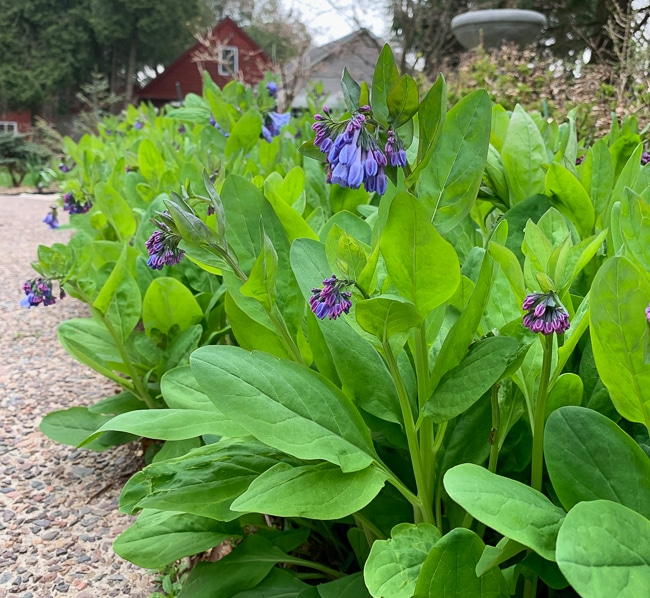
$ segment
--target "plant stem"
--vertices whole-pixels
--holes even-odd
[[[385,355],[389,370],[396,386],[404,423],[407,440],[417,486],[417,497],[420,503],[419,509],[416,509],[416,523],[419,515],[420,521],[435,523],[432,508],[432,502],[427,491],[428,485],[422,466],[420,450],[412,412],[408,395],[395,358],[388,341],[384,341],[383,346]]]
[[[293,339],[280,312],[275,305],[271,308],[266,310],[271,320],[278,331],[282,341],[289,353],[296,362],[304,365],[304,361],[299,349]]]
[[[535,409],[533,428],[533,442],[531,472],[531,487],[540,492],[542,488],[543,466],[543,437],[545,418],[545,413],[552,362],[553,344],[553,335],[548,336],[544,335],[541,339],[543,346],[543,362]]]
[[[488,470],[494,474],[496,471],[499,449],[500,437],[500,414],[498,400],[499,383],[495,383],[492,387],[491,396],[492,422],[492,428],[490,433],[489,442],[491,446],[488,466]]]
[[[311,561],[304,559],[290,556],[282,561],[285,563],[299,565],[307,567],[321,572],[327,575],[336,579],[346,576],[341,572],[316,562]]]

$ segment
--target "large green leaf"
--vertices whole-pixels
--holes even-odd
[[[367,590],[361,573],[356,573],[331,582],[317,586],[317,592],[313,598],[348,598],[371,598]],[[311,596],[305,596],[301,595],[297,598],[312,598]]]
[[[397,336],[401,337],[399,349],[404,345],[408,331],[421,323],[422,318],[417,309],[412,303],[405,301],[400,296],[379,296],[360,301],[356,306],[356,318],[361,328],[377,337],[382,343]]]
[[[587,152],[585,160],[580,171],[581,182],[589,195],[593,204],[595,212],[597,218],[601,218],[603,213],[608,208],[614,182],[614,163],[610,154],[609,149],[605,140],[601,139],[596,142]]]
[[[614,257],[605,262],[596,275],[591,289],[590,326],[593,352],[599,375],[609,392],[614,406],[622,416],[632,421],[641,422],[650,428],[650,364],[645,362],[645,338],[648,333],[645,312],[650,296],[650,281],[647,274],[638,269],[631,261],[623,257]]]
[[[626,249],[647,272],[650,272],[650,205],[643,200],[640,196],[629,189],[627,189],[626,197],[621,198],[621,212],[620,216],[621,236]]]
[[[476,199],[487,158],[490,134],[491,103],[488,94],[482,89],[469,94],[454,106],[446,115],[438,143],[426,168],[421,174],[418,183],[418,196],[426,207],[428,215],[440,232],[445,233],[455,227],[470,211]]]
[[[142,139],[138,147],[138,164],[140,172],[150,183],[160,180],[167,169],[164,160],[155,143],[151,139]]]
[[[390,90],[386,99],[388,110],[388,122],[396,129],[410,121],[417,111],[419,106],[419,98],[417,82],[408,74],[403,74]]]
[[[406,298],[416,305],[423,317],[427,316],[430,311],[450,298],[460,283],[460,268],[457,255],[452,245],[446,241],[428,220],[426,210],[416,198],[406,193],[401,193],[392,201],[387,222],[382,232],[380,246],[391,281]]]
[[[230,509],[231,502],[244,492],[255,478],[278,463],[283,454],[249,439],[223,439],[218,442],[195,449],[180,457],[153,463],[137,474],[125,485],[120,500],[121,510],[129,512],[142,508],[153,508],[166,511],[179,511],[223,521],[234,520],[242,514]]]
[[[432,549],[422,567],[415,590],[414,598],[507,598],[509,594],[506,580],[498,567],[491,568],[478,578],[475,570],[484,548],[482,540],[472,531],[462,528],[456,528],[444,536]]]
[[[493,337],[482,340],[475,344],[467,355],[456,368],[452,369],[442,380],[432,396],[424,407],[424,413],[436,423],[440,423],[450,420],[464,412],[472,405],[500,379],[519,348],[517,341],[508,337]]]
[[[257,110],[248,110],[233,126],[227,141],[225,149],[225,156],[229,157],[241,150],[245,153],[251,150],[258,141],[262,130],[262,118],[260,114]]]
[[[176,560],[202,552],[216,546],[233,535],[232,526],[204,517],[180,513],[145,510],[139,517],[136,522],[120,535],[113,544],[114,551],[123,558],[141,567],[152,569],[162,568]]]
[[[444,478],[444,486],[451,498],[475,518],[503,535],[529,547],[548,560],[555,560],[555,545],[558,531],[564,519],[565,513],[539,492],[517,481],[497,475],[477,465],[465,463],[448,470]]]
[[[144,298],[143,307],[143,322],[146,333],[150,336],[155,328],[163,333],[168,333],[175,325],[181,331],[202,321],[203,313],[191,291],[177,279],[170,277],[158,277],[152,281]]]
[[[549,474],[555,491],[563,506],[568,510],[582,501],[604,499],[623,504],[650,519],[650,460],[636,442],[608,418],[591,409],[579,407],[564,407],[551,414],[546,424],[544,440],[544,453]]]
[[[256,586],[252,589],[242,591],[232,595],[232,598],[298,598],[299,594],[306,589],[313,588],[300,580],[286,570],[277,568],[273,568],[269,574]]]
[[[389,44],[385,44],[381,51],[376,64],[372,81],[372,90],[371,101],[374,118],[385,125],[388,125],[388,112],[387,97],[389,92],[399,80],[399,73],[392,50]]]
[[[246,492],[233,502],[231,509],[235,511],[264,513],[281,517],[303,517],[326,520],[343,518],[362,509],[378,494],[386,480],[386,476],[375,467],[370,467],[363,470],[344,474],[337,466],[327,463],[294,467],[286,463],[279,463],[254,480]]]
[[[395,527],[391,532],[391,537],[387,540],[378,540],[373,543],[369,557],[364,566],[364,578],[371,595],[375,598],[389,597],[394,598],[411,598],[415,590],[415,586],[422,566],[432,548],[441,537],[439,530],[434,526],[427,523],[414,524],[404,523]]]
[[[346,472],[358,471],[370,465],[376,458],[370,435],[361,416],[349,398],[330,382],[309,368],[259,352],[250,353],[238,347],[226,346],[212,346],[199,348],[191,357],[192,370],[202,388],[224,414],[230,417],[260,441],[300,458],[325,460],[337,464]]]
[[[647,595],[650,584],[650,520],[620,504],[603,500],[578,503],[567,515],[558,535],[557,548],[557,561],[561,571],[572,586],[582,596],[592,598],[637,598]]]
[[[108,221],[112,225],[120,239],[125,242],[128,242],[135,232],[137,225],[134,213],[129,205],[117,190],[108,183],[98,183],[95,187],[94,201]]]
[[[555,208],[573,222],[583,238],[591,234],[595,221],[595,211],[590,197],[576,177],[566,167],[554,162],[549,167],[545,179],[545,191]]]
[[[545,172],[542,165],[548,161],[545,146],[542,136],[533,120],[518,103],[512,113],[501,153],[501,156],[510,192],[510,201],[512,206],[531,196],[543,193],[544,189]]]

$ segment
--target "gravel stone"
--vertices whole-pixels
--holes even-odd
[[[25,598],[54,598],[73,595],[82,598],[113,596],[144,598],[157,589],[153,574],[118,557],[111,549],[112,541],[135,520],[117,510],[120,490],[128,477],[143,467],[142,452],[136,442],[99,453],[55,443],[39,432],[40,420],[50,411],[94,403],[117,392],[116,385],[71,358],[57,341],[56,328],[63,320],[89,316],[87,307],[70,297],[48,307],[20,308],[23,281],[37,276],[29,264],[37,258],[38,244],[66,243],[72,234],[70,230],[51,230],[41,221],[55,200],[53,195],[0,196],[0,350],[4,357],[0,362],[0,514],[0,598],[16,595]],[[60,224],[67,224],[67,213],[59,210]]]

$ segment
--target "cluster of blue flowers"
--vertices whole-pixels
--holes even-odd
[[[143,129],[144,128],[144,124],[142,121],[138,120],[137,119],[134,123],[133,127],[138,131]]]
[[[73,163],[71,166],[67,166],[64,162],[60,162],[58,166],[59,171],[63,173],[67,173],[71,171],[74,167],[76,164]]]
[[[166,211],[159,214],[162,220],[151,220],[158,228],[145,243],[149,256],[150,256],[146,264],[153,269],[160,270],[166,265],[172,266],[179,263],[184,258],[184,251],[178,248],[178,244],[182,239],[178,233],[174,231],[170,225],[173,221],[170,212]]]
[[[222,133],[225,137],[229,137],[229,133],[224,130],[221,126],[214,118],[214,117],[210,116],[209,120],[209,124],[215,128]]]
[[[569,329],[570,325],[568,312],[555,292],[551,291],[546,293],[532,293],[527,296],[521,308],[528,312],[523,319],[523,324],[533,332],[548,335],[555,333],[562,333]]]
[[[316,133],[314,145],[327,155],[328,171],[328,182],[355,189],[363,185],[368,192],[376,192],[381,195],[386,191],[388,180],[384,170],[386,166],[404,167],[407,163],[406,151],[400,138],[393,129],[388,129],[386,142],[382,152],[378,140],[380,125],[372,119],[370,106],[363,106],[346,121],[334,121],[327,106],[323,106],[323,114],[316,114],[312,128]]]
[[[47,224],[50,228],[54,230],[59,228],[59,224],[57,214],[57,210],[56,206],[51,206],[51,211],[44,217],[42,221]]]
[[[73,193],[70,192],[63,195],[63,209],[71,214],[82,214],[87,212],[91,209],[92,205],[89,199],[85,199],[83,203],[76,200],[76,199]]]
[[[280,135],[282,127],[288,124],[291,118],[291,112],[281,113],[274,111],[266,115],[262,129],[262,135],[267,142],[271,143],[274,137]]]
[[[57,302],[52,292],[52,281],[41,278],[37,278],[26,281],[23,285],[23,290],[26,296],[21,300],[20,305],[28,308],[40,305],[48,306]],[[62,288],[60,294],[60,299],[65,298],[65,293]]]
[[[354,284],[354,281],[344,280],[339,280],[333,273],[331,277],[323,280],[323,288],[311,288],[312,295],[309,301],[311,311],[320,319],[324,319],[327,317],[331,320],[348,313],[352,305],[350,299],[352,293],[343,289]]]

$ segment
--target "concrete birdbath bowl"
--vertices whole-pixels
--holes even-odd
[[[505,42],[513,42],[523,46],[535,40],[540,31],[547,25],[547,18],[542,14],[535,11],[519,9],[488,9],[468,12],[455,16],[451,22],[451,28],[457,40],[468,50],[482,44],[487,49],[499,47]]]

